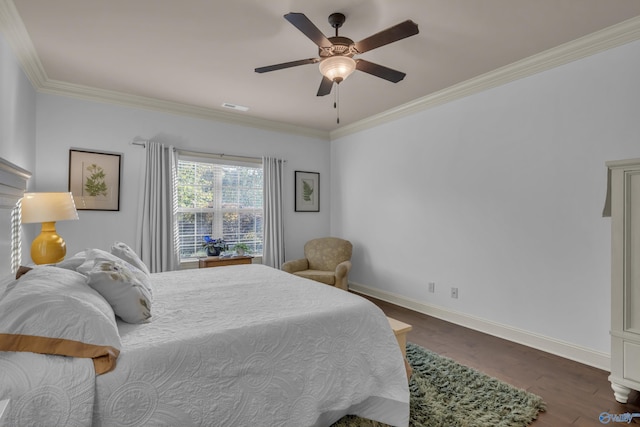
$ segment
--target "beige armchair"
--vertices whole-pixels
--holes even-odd
[[[351,268],[352,244],[348,241],[343,239],[332,237],[326,237],[308,241],[304,247],[305,258],[285,262],[281,268],[284,271],[306,278],[337,287],[344,290],[348,290],[348,274]]]

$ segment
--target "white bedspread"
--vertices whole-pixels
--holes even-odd
[[[95,376],[94,364],[91,359],[54,356],[25,352],[16,352],[0,351],[0,400],[5,402],[6,406],[0,416],[0,427],[56,426],[75,427],[91,426],[92,412],[94,404]],[[9,285],[14,282],[14,274],[7,274],[0,279],[0,296],[4,295]],[[0,318],[7,313],[0,312]]]
[[[94,426],[289,426],[328,425],[348,413],[379,420],[392,425],[407,426],[409,413],[409,393],[403,361],[397,342],[382,311],[368,300],[332,287],[304,279],[261,265],[241,265],[218,268],[180,271],[151,275],[155,286],[152,323],[139,325],[119,324],[122,341],[122,350],[115,371],[97,377]]]
[[[8,399],[8,404],[4,413],[0,420],[1,427],[51,426],[81,427],[91,425],[94,396],[95,372],[91,359],[70,358],[61,356],[53,356],[24,352],[0,352],[0,400]]]

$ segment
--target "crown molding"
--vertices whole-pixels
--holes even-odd
[[[329,132],[289,124],[275,121],[246,116],[241,113],[224,112],[209,108],[201,107],[170,101],[102,89],[54,80],[48,80],[37,89],[39,92],[112,104],[186,116],[190,117],[222,122],[284,133],[296,134],[325,140],[329,140]]]
[[[628,20],[521,60],[420,98],[384,112],[336,129],[330,133],[330,139],[333,140],[392,121],[492,88],[560,66],[579,59],[640,39],[640,16]]]

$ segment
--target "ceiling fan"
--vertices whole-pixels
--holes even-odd
[[[349,76],[353,71],[358,70],[395,83],[401,81],[407,74],[363,59],[353,59],[354,55],[361,54],[374,49],[411,36],[419,32],[417,24],[410,20],[405,21],[375,34],[358,42],[353,42],[350,38],[338,36],[338,29],[345,23],[346,16],[341,13],[332,13],[328,18],[329,23],[335,30],[335,36],[327,38],[304,14],[291,12],[283,17],[292,24],[319,47],[319,58],[311,58],[256,68],[254,72],[263,73],[302,65],[319,63],[319,67],[323,77],[316,96],[324,96],[330,93],[334,82],[338,84]]]

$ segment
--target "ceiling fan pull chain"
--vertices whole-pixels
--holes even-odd
[[[335,110],[336,108],[337,124],[341,123],[340,122],[339,117],[339,88],[340,86],[338,82],[336,85],[335,97],[334,106]]]

